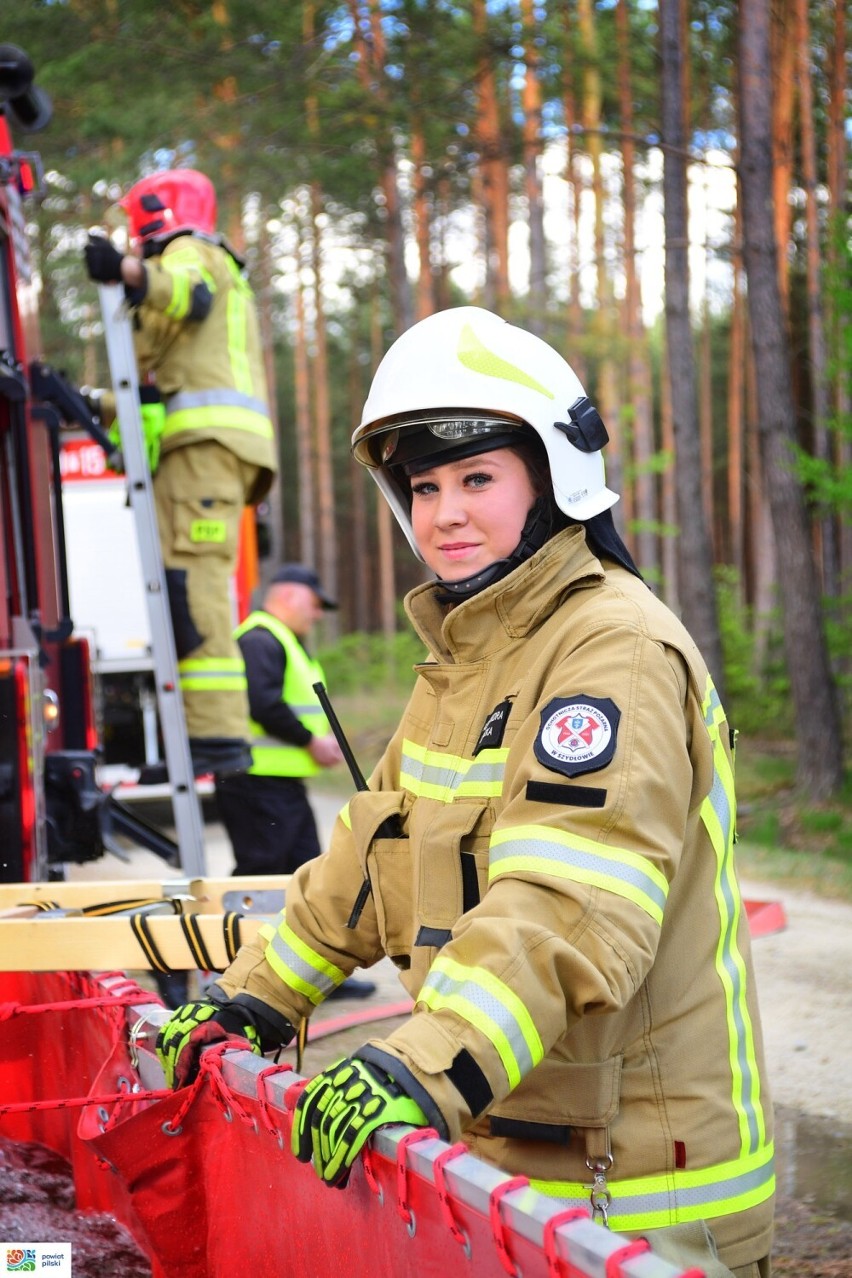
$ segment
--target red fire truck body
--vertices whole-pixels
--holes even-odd
[[[41,394],[45,379],[38,322],[38,281],[31,262],[25,208],[41,182],[38,156],[15,149],[12,130],[35,131],[50,120],[49,100],[32,83],[32,68],[24,53],[10,44],[0,46],[0,882],[29,881],[60,874],[63,862],[88,860],[102,854],[99,811],[103,797],[95,784],[96,735],[88,644],[75,634],[69,611],[59,464],[59,415],[54,404]]]

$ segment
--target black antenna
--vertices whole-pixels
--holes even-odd
[[[359,767],[340,723],[334,711],[323,683],[319,682],[312,685],[340,748],[348,767],[356,790],[365,791],[369,789],[365,778]],[[355,928],[371,891],[369,876],[365,876],[346,926],[351,929]],[[377,829],[375,837],[388,838],[402,837],[398,820],[393,817],[387,817]]]

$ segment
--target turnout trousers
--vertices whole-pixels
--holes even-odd
[[[242,513],[257,478],[258,466],[245,462],[216,441],[202,440],[163,453],[153,480],[155,505],[177,653],[180,684],[189,738],[249,738],[248,705],[244,665],[232,632],[235,622],[230,583],[236,569]]]

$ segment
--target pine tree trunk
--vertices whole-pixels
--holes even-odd
[[[504,314],[510,296],[508,254],[509,208],[509,172],[501,126],[497,88],[487,41],[488,19],[485,0],[473,0],[472,5],[474,29],[479,37],[481,52],[477,75],[477,114],[476,139],[479,152],[479,165],[486,224],[485,249],[486,265],[485,305]]]
[[[748,332],[748,318],[746,314],[745,321],[748,350],[745,362],[745,397],[747,472],[747,520],[746,579],[747,597],[754,611],[755,662],[757,670],[764,669],[772,627],[772,615],[777,607],[777,554],[771,513],[764,475],[760,446],[755,363]]]
[[[816,457],[827,463],[832,460],[828,424],[828,379],[825,331],[822,305],[821,260],[823,248],[820,237],[818,199],[817,152],[814,126],[811,75],[811,42],[807,0],[795,0],[797,67],[799,96],[800,140],[803,184],[806,200],[805,212],[806,232],[806,274],[813,450]],[[836,599],[839,592],[838,548],[835,523],[832,513],[828,511],[819,522],[823,593]]]
[[[629,346],[627,396],[632,418],[632,456],[635,473],[633,484],[633,516],[639,528],[628,541],[634,551],[637,562],[653,588],[657,589],[660,567],[657,531],[658,516],[655,474],[650,464],[655,450],[650,367],[647,339],[642,314],[635,234],[636,209],[634,125],[630,59],[629,9],[627,0],[619,0],[616,7],[617,65],[622,138],[621,148],[623,173],[622,184],[623,192],[625,297],[624,301],[625,329]]]
[[[743,413],[745,352],[742,277],[742,258],[740,246],[740,208],[738,199],[734,217],[734,241],[731,254],[733,277],[728,365],[727,424],[728,455],[727,460],[727,496],[729,543],[727,557],[737,571],[741,586],[741,590],[745,591],[745,554],[743,497],[744,493],[744,451],[743,446],[744,428]]]
[[[378,582],[379,618],[382,632],[389,642],[396,632],[396,584],[393,548],[393,515],[387,503],[376,488],[376,499],[378,550]],[[374,374],[383,355],[381,316],[378,297],[374,294],[372,299],[370,336],[371,346],[371,367]]]
[[[606,196],[603,178],[602,82],[599,67],[599,47],[594,6],[590,0],[577,0],[578,27],[583,57],[582,84],[582,122],[592,166],[592,190],[594,205],[594,251],[597,282],[596,303],[591,322],[591,336],[600,361],[596,398],[599,411],[609,430],[610,442],[607,451],[607,482],[619,493],[623,485],[623,441],[621,435],[619,377],[613,353],[618,327],[613,284],[605,250]],[[613,514],[617,527],[624,533],[623,507],[615,506]]]
[[[397,336],[412,325],[414,317],[413,303],[406,270],[404,236],[394,140],[387,129],[380,129],[374,139],[378,160],[378,183],[382,192],[388,275],[391,301]],[[357,69],[365,93],[376,100],[386,118],[390,119],[385,63],[385,49],[381,8],[376,0],[368,0],[369,42],[365,37],[360,19],[359,0],[349,0],[349,8],[354,27],[354,42],[359,54]]]
[[[774,222],[780,287],[785,313],[789,303],[789,269],[787,254],[792,222],[792,206],[789,198],[793,180],[793,126],[796,76],[795,71],[796,51],[788,15],[790,0],[774,0],[772,30],[772,63],[778,68],[773,84],[772,113]]]
[[[779,580],[784,620],[786,657],[797,721],[798,782],[813,800],[825,798],[838,790],[844,772],[839,704],[827,653],[818,585],[803,494],[793,466],[795,410],[788,344],[780,295],[772,202],[771,69],[769,27],[769,0],[742,0],[739,9],[740,144],[745,262],[755,366],[761,452],[779,561],[783,568]]]
[[[671,391],[671,383],[666,371],[668,360],[665,332],[661,354],[661,439],[663,451],[669,461],[661,477],[661,511],[665,533],[662,539],[662,547],[663,599],[674,612],[680,614],[680,570],[677,537],[677,510],[675,444]]]
[[[323,200],[318,183],[312,183],[311,188],[312,260],[315,317],[314,322],[314,424],[318,494],[318,529],[319,533],[318,568],[324,588],[334,600],[338,592],[338,553],[334,473],[332,449],[327,330],[323,292],[324,271],[322,246]],[[331,640],[338,636],[340,624],[339,614],[331,612],[326,620],[326,633]]]
[[[577,116],[573,88],[573,79],[566,73],[563,94],[563,104],[566,132],[566,159],[564,175],[569,191],[571,224],[568,230],[569,246],[567,268],[567,339],[568,359],[583,384],[587,383],[587,369],[581,341],[583,320],[580,293],[580,223],[581,199],[584,186],[576,140]],[[566,9],[565,16],[566,25],[569,21]]]
[[[348,572],[344,573],[341,582],[343,597],[348,596],[349,612],[355,632],[366,632],[371,629],[370,602],[374,598],[375,588],[372,579],[373,557],[370,552],[367,488],[374,489],[375,485],[364,467],[350,455],[349,467],[351,530],[347,545]],[[348,390],[349,403],[354,406],[360,403],[364,397],[358,356],[360,348],[357,333],[353,324],[349,344]]]
[[[829,79],[827,159],[830,225],[832,232],[828,252],[828,272],[835,279],[840,268],[840,233],[847,195],[847,147],[846,134],[847,104],[847,17],[846,0],[834,0],[834,17]],[[852,593],[852,520],[839,518],[839,565],[842,595]],[[833,391],[832,409],[838,420],[848,420],[852,411],[849,363],[839,360]],[[831,346],[835,353],[842,349],[850,319],[848,313],[835,302],[831,307]],[[835,462],[839,469],[852,470],[852,440],[838,431],[835,450]]]
[[[314,466],[310,403],[310,373],[304,292],[299,265],[300,253],[297,247],[297,286],[295,292],[296,324],[294,343],[295,418],[298,486],[299,545],[298,552],[302,561],[308,564],[316,564],[316,508],[314,496]]]
[[[662,128],[664,151],[665,303],[668,362],[675,449],[675,467],[680,553],[679,592],[683,621],[701,649],[719,694],[724,697],[724,676],[710,537],[703,511],[700,444],[696,411],[696,378],[689,305],[687,174],[686,170],[682,78],[681,0],[662,0],[659,7],[662,75]]]
[[[541,131],[542,115],[542,96],[539,78],[539,56],[535,41],[537,29],[532,0],[520,0],[524,37],[525,72],[522,98],[523,118],[523,154],[529,237],[529,310],[528,325],[531,331],[540,337],[545,336],[547,266],[544,227],[544,203],[540,168],[542,139]]]
[[[435,311],[431,243],[432,237],[429,199],[424,174],[426,159],[424,138],[422,128],[416,123],[412,126],[411,143],[411,154],[413,170],[413,208],[415,235],[419,258],[419,270],[416,285],[416,316],[419,321]]]

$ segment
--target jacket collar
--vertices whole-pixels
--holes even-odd
[[[582,585],[603,580],[605,574],[602,565],[589,549],[582,526],[576,525],[565,529],[547,542],[545,546],[506,577],[462,603],[449,607],[438,602],[435,581],[414,588],[404,600],[406,611],[417,633],[439,662],[467,662],[482,659],[505,647],[507,640],[522,638],[546,621],[568,592]]]

